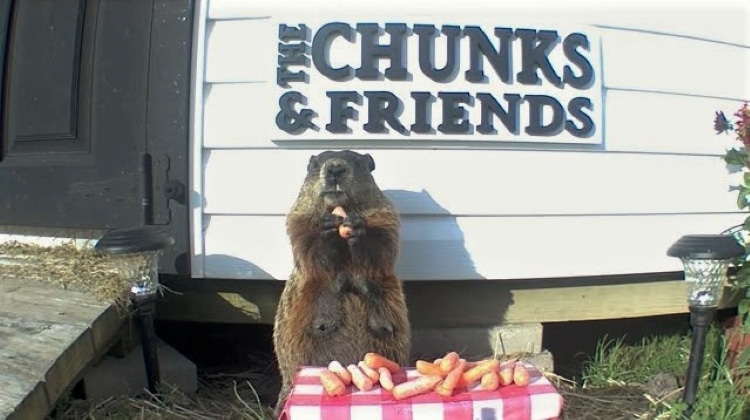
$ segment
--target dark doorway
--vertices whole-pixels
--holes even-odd
[[[105,229],[153,224],[164,225],[175,237],[178,243],[162,259],[162,271],[173,274],[189,274],[188,169],[190,75],[193,25],[193,0],[0,0],[0,58],[3,70],[2,133],[0,140],[0,223],[6,225],[84,229]]]

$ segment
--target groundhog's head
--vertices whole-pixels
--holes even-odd
[[[375,199],[379,198],[380,192],[371,174],[375,167],[375,162],[370,154],[362,154],[348,150],[341,151],[326,151],[311,157],[308,164],[307,173],[302,191],[302,195],[308,200],[324,205],[328,211],[336,206],[351,207],[360,207]]]

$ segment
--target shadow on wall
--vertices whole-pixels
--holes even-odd
[[[466,354],[485,355],[494,354],[497,340],[487,329],[505,323],[505,316],[514,299],[507,283],[488,280],[477,271],[470,253],[466,247],[463,233],[455,216],[444,208],[426,191],[385,190],[386,194],[394,203],[402,216],[402,238],[401,253],[397,268],[399,275],[406,280],[404,286],[413,332],[413,348],[415,356],[429,359],[441,356],[448,351],[459,350]]]
[[[400,257],[397,263],[397,274],[406,282],[404,286],[412,324],[415,329],[440,329],[441,333],[455,327],[456,334],[460,334],[459,328],[493,326],[503,324],[509,307],[513,301],[512,293],[505,283],[486,279],[477,271],[471,256],[465,245],[464,236],[456,218],[444,208],[426,191],[384,190],[385,194],[393,201],[402,218],[401,244]],[[273,279],[272,275],[256,263],[229,255],[216,254],[205,256],[206,276],[211,279],[211,287],[237,294],[261,307],[260,323],[270,322],[275,304],[284,282]],[[237,322],[247,319],[247,311],[237,312],[237,306],[213,296],[215,307],[223,307],[232,312]],[[455,347],[455,342],[464,339],[460,336],[446,335],[444,346],[439,344],[436,348]],[[483,339],[480,352],[489,351],[489,340]],[[196,306],[209,307],[209,302],[196,302]],[[416,336],[415,346],[420,347],[420,337]],[[205,317],[212,317],[207,308]]]
[[[275,279],[272,275],[257,265],[245,259],[223,254],[211,254],[204,257],[204,265],[206,269],[205,277],[210,278],[237,279],[247,279],[251,281],[256,279],[269,280]]]
[[[471,256],[465,246],[464,235],[457,222],[456,217],[437,203],[427,191],[385,190],[384,192],[394,203],[401,216],[402,224],[400,257],[397,266],[397,271],[402,278],[421,280],[482,279],[482,275],[477,272]]]

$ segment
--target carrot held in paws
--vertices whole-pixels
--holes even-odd
[[[340,237],[347,239],[352,236],[353,230],[350,226],[342,224],[338,229]],[[332,214],[341,217],[345,219],[347,218],[347,214],[341,205],[333,209]]]
[[[346,387],[339,377],[328,369],[323,369],[320,374],[320,380],[323,387],[328,395],[335,396],[344,395]]]
[[[332,212],[332,214],[340,217],[345,218],[347,217],[347,214],[343,208],[344,207],[339,206],[335,208],[334,208]]]
[[[328,366],[328,370],[332,372],[338,376],[344,384],[346,386],[350,385],[352,381],[351,375],[341,363],[337,361],[331,361]]]
[[[369,367],[362,361],[360,361],[357,365],[360,369],[373,383],[377,383],[379,380],[379,375],[377,371]]]
[[[417,360],[415,366],[418,372],[423,375],[431,375],[438,376],[442,378],[444,376],[441,369],[439,365],[423,360]]]
[[[391,371],[384,367],[377,368],[379,375],[379,382],[381,387],[387,391],[392,391],[395,385],[393,381]]]
[[[395,386],[392,391],[393,396],[396,400],[400,400],[426,393],[432,390],[442,379],[440,376],[434,375],[428,375],[424,376],[421,376],[415,379],[401,383]]]
[[[497,370],[500,362],[496,359],[491,359],[479,363],[470,369],[466,370],[462,375],[463,383],[468,386],[470,384],[481,379],[482,376],[488,372]]]
[[[339,227],[339,234],[342,238],[346,239],[350,238],[353,234],[353,230],[350,226],[342,225],[340,226]]]
[[[365,375],[359,367],[353,364],[347,365],[347,370],[351,373],[352,379],[353,384],[361,391],[368,391],[372,389],[374,385],[371,379]]]

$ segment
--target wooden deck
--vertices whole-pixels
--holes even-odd
[[[100,303],[83,293],[62,290],[40,284],[0,278],[0,419],[14,420],[19,419],[27,420],[42,419],[53,410],[57,401],[79,378],[84,368],[109,347],[124,319],[113,306]]]

